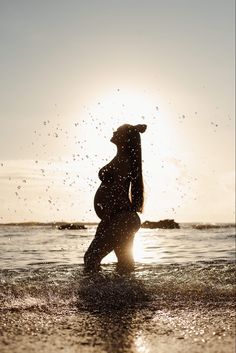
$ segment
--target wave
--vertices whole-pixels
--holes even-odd
[[[51,311],[58,307],[66,307],[70,309],[97,311],[127,310],[136,307],[147,306],[151,308],[195,305],[200,302],[204,305],[234,305],[235,289],[235,263],[224,261],[202,263],[183,265],[178,264],[153,266],[149,265],[138,265],[133,273],[127,274],[119,274],[113,265],[103,265],[103,269],[100,273],[88,274],[83,272],[83,266],[68,265],[58,266],[50,264],[28,270],[1,270],[0,285],[0,311],[44,310]]]

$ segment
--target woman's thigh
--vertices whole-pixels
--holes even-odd
[[[110,224],[111,232],[114,238],[114,241],[115,245],[118,244],[122,244],[126,241],[130,240],[139,229],[141,224],[140,219],[137,213],[132,211],[125,211],[119,213],[113,218],[111,223]]]
[[[131,248],[133,240],[134,235],[140,227],[140,221],[139,217],[136,212],[125,211],[117,214],[109,220],[104,221],[102,220],[99,224],[94,239],[90,245],[85,255],[85,262],[90,263],[94,263],[99,264],[104,257],[114,249],[119,260],[121,258],[125,251]]]
[[[119,222],[118,232],[116,238],[115,247],[114,245],[114,250],[118,259],[118,262],[123,263],[129,263],[133,262],[133,242],[135,234],[139,229],[141,224],[139,216],[134,212],[130,212],[125,214],[125,213],[120,215]]]
[[[105,256],[112,251],[114,247],[110,239],[109,238],[108,230],[109,224],[107,221],[101,221],[98,226],[96,232],[95,236],[86,252],[84,257],[85,263],[85,265],[98,265]]]

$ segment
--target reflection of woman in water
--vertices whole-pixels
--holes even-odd
[[[146,130],[146,125],[132,125],[126,124],[119,127],[113,134],[111,140],[117,147],[117,153],[110,163],[103,167],[99,172],[99,177],[102,182],[95,195],[94,202],[95,211],[101,220],[99,224],[94,238],[84,256],[85,267],[90,270],[94,270],[98,269],[102,259],[109,253],[114,250],[118,260],[118,265],[125,268],[132,266],[133,262],[133,258],[132,249],[134,236],[140,227],[140,219],[137,212],[142,212],[143,202],[143,183],[142,172],[141,143],[140,134]]]

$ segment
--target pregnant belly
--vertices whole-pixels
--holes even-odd
[[[98,189],[95,195],[94,201],[94,205],[95,211],[97,215],[100,219],[104,219],[105,218],[110,217],[116,213],[120,212],[120,211],[125,209],[130,210],[131,208],[131,204],[128,195],[128,191],[124,193],[124,189],[120,189],[116,187],[113,187],[109,185],[106,185],[102,183],[100,187]]]

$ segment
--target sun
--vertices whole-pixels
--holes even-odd
[[[76,146],[82,149],[81,153],[90,156],[89,159],[96,159],[96,156],[102,156],[108,151],[108,144],[114,130],[124,123],[133,124],[133,125],[145,123],[148,127],[147,131],[149,144],[150,146],[154,141],[163,121],[163,115],[164,111],[162,107],[162,97],[142,91],[118,88],[118,89],[108,92],[94,101],[84,106],[83,110],[76,114],[75,118],[78,122],[78,128],[76,129],[73,123],[71,125],[71,135],[76,132],[78,139],[82,141],[83,146]],[[111,147],[111,154],[114,153]],[[160,114],[162,114],[162,119],[160,119]]]
[[[142,143],[143,172],[145,187],[145,200],[144,217],[155,218],[159,217],[158,212],[163,211],[161,217],[166,217],[171,209],[176,209],[179,203],[179,197],[175,183],[179,176],[180,171],[178,165],[173,163],[177,158],[178,154],[177,149],[173,149],[173,141],[179,141],[178,137],[175,132],[171,114],[167,106],[165,99],[159,95],[152,94],[142,91],[126,89],[116,89],[105,94],[92,101],[88,102],[71,123],[71,129],[70,134],[73,138],[70,139],[71,143],[71,155],[76,156],[76,160],[73,164],[76,173],[83,174],[83,181],[88,187],[89,195],[94,195],[98,186],[99,182],[97,175],[100,168],[107,164],[116,154],[116,146],[110,142],[113,132],[121,125],[125,123],[132,124],[147,124],[147,129],[141,137]],[[172,192],[168,198],[163,192],[163,188],[171,186],[171,190],[175,190],[175,194]],[[75,137],[76,144],[72,142]]]

